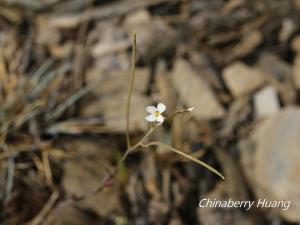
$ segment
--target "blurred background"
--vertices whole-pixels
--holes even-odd
[[[300,224],[300,110],[299,106],[300,72],[300,0],[292,0],[95,0],[0,0],[0,225],[87,225],[91,224],[182,225],[252,225],[256,224],[285,225]],[[162,101],[167,107],[165,116],[170,116],[178,108],[194,107],[195,111],[166,122],[148,139],[163,142],[194,156],[221,171],[227,179],[222,180],[210,171],[163,148],[151,148],[131,154],[114,179],[104,180],[113,171],[126,149],[126,103],[130,70],[132,38],[134,31],[137,35],[136,74],[130,112],[130,135],[132,144],[138,142],[148,129],[145,107]],[[198,208],[199,201],[204,198],[220,200],[255,201],[262,199],[270,201],[292,201],[287,211],[279,208]],[[104,186],[98,193],[92,194],[105,180]]]

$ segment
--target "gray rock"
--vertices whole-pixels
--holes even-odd
[[[184,103],[189,107],[193,107],[196,109],[191,113],[199,120],[203,120],[221,118],[224,114],[224,110],[218,101],[216,97],[212,91],[209,86],[186,61],[182,60],[177,60],[174,67],[172,79],[175,88],[179,94]]]
[[[247,179],[251,185],[257,199],[265,199],[275,201],[291,201],[290,209],[286,210],[279,208],[267,208],[273,212],[282,216],[287,220],[293,222],[300,222],[300,177],[299,173],[300,165],[300,156],[299,152],[300,146],[300,108],[290,107],[268,119],[263,121],[247,141],[241,143],[241,163]]]
[[[268,81],[268,83],[272,84],[277,90],[283,103],[287,105],[288,104],[292,104],[295,102],[296,98],[296,94],[294,86],[293,75],[292,68],[290,64],[284,61],[279,57],[273,54],[268,53],[264,53],[260,55],[259,59],[256,64],[257,68],[263,72],[265,76]]]
[[[269,116],[278,112],[280,108],[279,102],[276,89],[272,86],[267,86],[254,95],[254,104],[256,116],[258,118]]]
[[[252,92],[263,85],[265,82],[265,77],[263,73],[259,70],[255,68],[252,68],[245,64],[241,62],[237,62],[235,63],[230,65],[225,68],[222,75],[225,82],[229,89],[233,95],[233,96],[238,97],[246,95]]]

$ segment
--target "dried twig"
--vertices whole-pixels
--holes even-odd
[[[25,225],[39,225],[50,212],[54,206],[57,201],[59,197],[59,193],[56,191],[54,191],[50,197],[47,203],[46,203],[42,209],[34,219],[30,222]]]

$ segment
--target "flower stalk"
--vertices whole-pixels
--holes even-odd
[[[225,179],[223,175],[218,171],[209,165],[198,159],[190,155],[168,145],[160,142],[154,142],[144,143],[147,139],[155,130],[158,126],[163,124],[166,119],[169,120],[173,119],[176,115],[188,113],[195,109],[192,107],[185,109],[177,109],[169,118],[165,118],[162,114],[166,110],[166,106],[162,103],[160,103],[156,106],[147,106],[146,111],[150,114],[145,118],[150,124],[150,128],[148,131],[135,145],[131,146],[129,134],[130,114],[130,106],[135,74],[136,48],[136,35],[134,32],[133,39],[131,69],[127,100],[126,105],[126,133],[127,149],[122,157],[119,161],[115,169],[106,176],[103,180],[101,184],[98,188],[91,192],[81,196],[73,197],[72,202],[76,201],[80,201],[99,192],[103,191],[104,188],[112,185],[113,180],[128,156],[130,154],[139,147],[147,148],[151,146],[160,146],[170,150],[177,154],[182,156],[206,168],[223,179]]]
[[[136,53],[136,32],[135,34],[134,32],[133,37],[132,53],[131,64],[130,80],[129,83],[128,94],[126,106],[126,133],[127,145],[127,149],[129,149],[131,145],[130,142],[129,132],[130,116],[129,117],[130,112],[130,108],[131,98],[133,90],[134,79],[135,75],[135,71]]]

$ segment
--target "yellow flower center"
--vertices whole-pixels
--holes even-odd
[[[155,117],[158,117],[162,114],[158,111],[155,111],[154,113]]]

